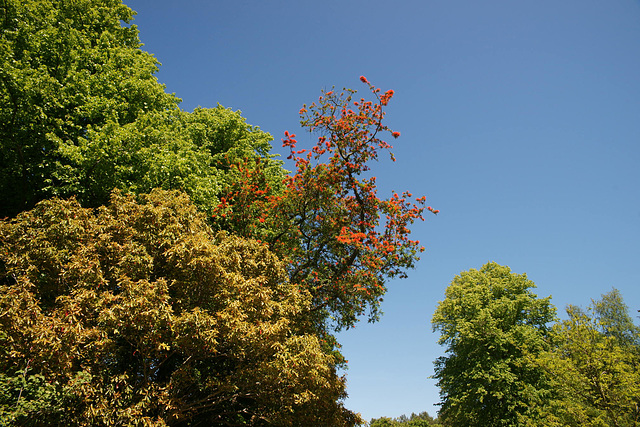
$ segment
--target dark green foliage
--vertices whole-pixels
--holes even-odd
[[[61,386],[48,381],[43,375],[30,373],[30,367],[28,366],[21,370],[9,371],[0,374],[0,426],[18,425],[23,426],[56,425],[62,425],[72,421],[65,413],[65,408],[73,407],[82,404],[69,387]]]

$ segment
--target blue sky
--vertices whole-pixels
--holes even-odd
[[[539,296],[551,295],[561,315],[566,304],[584,305],[616,286],[634,312],[640,308],[640,9],[639,1],[549,0],[524,1],[420,0],[395,1],[363,0],[288,1],[228,0],[211,1],[125,0],[138,14],[136,21],[145,48],[163,63],[157,77],[183,100],[182,109],[221,105],[240,110],[249,123],[273,134],[276,153],[285,129],[298,134],[298,109],[316,100],[322,88],[345,87],[366,90],[357,78],[362,74],[383,90],[394,89],[395,95],[388,108],[387,125],[403,134],[394,144],[395,164],[384,160],[373,166],[383,195],[395,189],[427,196],[428,203],[442,212],[415,226],[413,235],[428,248],[408,279],[390,282],[381,322],[361,325],[339,336],[349,362],[347,407],[368,418],[437,411],[438,390],[431,376],[433,360],[444,353],[430,327],[431,315],[454,275],[493,260],[533,279]],[[298,137],[299,145],[312,144],[312,136]]]

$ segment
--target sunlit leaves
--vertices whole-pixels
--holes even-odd
[[[344,380],[336,375],[336,359],[326,351],[305,318],[312,298],[306,290],[290,283],[283,265],[264,243],[211,231],[204,217],[184,194],[157,190],[138,199],[115,193],[110,204],[95,211],[80,207],[76,201],[55,200],[40,202],[36,208],[0,225],[0,371],[0,405],[7,416],[27,425],[44,412],[54,419],[94,425],[144,422],[159,425],[181,423],[306,425],[315,419],[326,425],[353,425],[358,417],[343,408]]]
[[[433,328],[441,333],[439,343],[446,345],[447,355],[440,358],[435,362],[435,375],[441,390],[442,399],[440,417],[444,424],[476,426],[511,426],[520,425],[522,417],[534,406],[540,403],[545,392],[544,372],[529,359],[529,355],[538,353],[546,348],[545,338],[548,333],[548,323],[554,320],[556,310],[550,303],[550,297],[539,299],[530,291],[536,285],[525,276],[512,273],[509,268],[490,262],[478,270],[473,269],[456,276],[446,291],[445,299],[439,303],[432,320]]]
[[[134,13],[117,0],[61,2],[52,0],[8,0],[3,3],[0,24],[0,122],[4,124],[0,129],[0,216],[13,215],[47,196],[74,194],[84,183],[77,169],[83,155],[78,150],[88,131],[103,126],[109,121],[121,124],[131,123],[142,113],[176,108],[177,99],[165,92],[154,76],[158,63],[153,56],[140,50],[140,43],[135,26],[127,26]]]
[[[636,426],[640,417],[640,344],[639,328],[634,325],[618,291],[614,289],[592,304],[587,311],[571,305],[567,310],[568,318],[555,326],[551,348],[538,356],[535,360],[546,372],[553,387],[553,392],[548,403],[539,409],[542,417],[552,426]]]
[[[211,213],[219,203],[221,194],[243,177],[236,175],[232,167],[238,161],[261,159],[265,164],[264,180],[279,189],[284,173],[279,162],[269,153],[271,136],[248,124],[239,112],[219,106],[211,109],[199,108],[190,113],[176,110],[145,113],[134,122],[126,125],[121,125],[111,122],[99,129],[90,131],[79,150],[83,159],[76,172],[82,177],[83,186],[75,193],[84,205],[95,206],[106,202],[112,189],[116,188],[137,193],[149,192],[154,188],[174,189],[186,192],[202,212]]]
[[[175,96],[165,93],[165,87],[156,81],[158,63],[152,55],[141,50],[137,29],[129,23],[134,13],[118,0],[62,2],[51,0],[9,1],[4,3],[0,37],[0,137],[0,217],[11,216],[31,207],[38,201],[51,196],[67,197],[73,195],[85,206],[95,207],[108,202],[109,195],[114,188],[140,193],[149,192],[154,188],[177,189],[188,193],[201,210],[210,213],[219,201],[218,196],[228,182],[224,174],[230,164],[245,158],[261,158],[267,163],[270,180],[280,185],[284,172],[269,152],[271,136],[246,123],[239,113],[223,108],[198,108],[191,113],[180,111]]]

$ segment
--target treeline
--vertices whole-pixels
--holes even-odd
[[[300,110],[301,126],[320,136],[314,147],[298,148],[294,135],[285,132],[283,143],[290,151],[293,173],[286,172],[283,162],[270,152],[272,136],[247,123],[239,112],[220,107],[182,111],[177,96],[167,93],[155,76],[159,64],[151,54],[142,51],[137,29],[131,24],[134,12],[118,0],[6,0],[0,3],[0,392],[0,418],[2,425],[203,425],[354,426],[363,420],[344,406],[345,380],[339,373],[345,362],[334,333],[354,326],[361,319],[377,320],[388,279],[404,277],[423,249],[410,235],[411,223],[422,218],[425,197],[413,198],[407,193],[380,198],[368,165],[391,147],[385,140],[401,136],[384,125],[384,110],[393,95],[360,78],[368,94],[360,99],[353,90],[324,92],[318,101]]]
[[[368,423],[368,427],[417,427],[440,426],[440,423],[426,412],[422,412],[418,414],[413,413],[409,416],[405,415],[395,418],[384,417],[373,419]]]

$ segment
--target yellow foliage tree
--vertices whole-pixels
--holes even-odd
[[[157,190],[137,198],[114,192],[110,204],[95,210],[83,208],[73,200],[48,199],[0,226],[0,418],[22,425],[39,425],[42,421],[80,425],[305,425],[348,426],[361,421],[343,406],[345,380],[336,374],[336,361],[322,349],[322,344],[304,319],[312,301],[308,292],[289,282],[282,264],[263,242],[213,232],[186,194]]]

